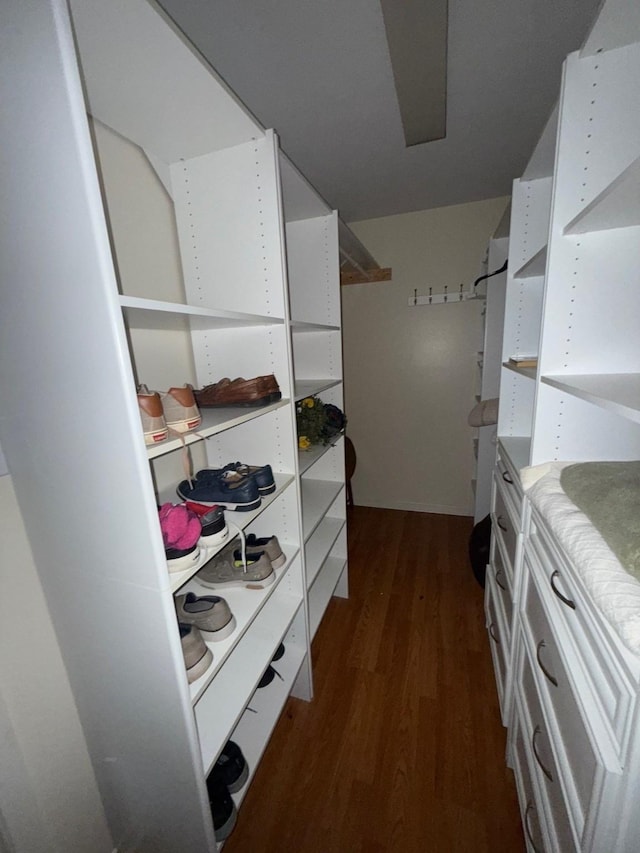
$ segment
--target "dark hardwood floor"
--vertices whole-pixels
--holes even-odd
[[[357,507],[349,511],[350,599],[332,599],[313,645],[315,697],[312,703],[289,699],[239,814],[237,826],[225,846],[225,853],[378,853],[389,851],[451,853],[523,853],[524,844],[513,777],[504,760],[506,734],[501,724],[483,614],[482,591],[472,575],[466,552],[472,521],[467,518]]]

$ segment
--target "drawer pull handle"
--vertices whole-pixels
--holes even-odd
[[[542,853],[539,849],[535,844],[531,831],[529,824],[529,815],[532,810],[535,810],[535,807],[531,801],[528,801],[525,812],[524,821],[524,825],[527,838],[534,852],[535,853]]]
[[[501,644],[499,639],[495,634],[495,623],[492,622],[488,627],[488,631],[491,637],[494,641],[497,645]]]
[[[513,484],[513,479],[512,479],[507,471],[502,472],[502,477],[505,482],[509,484]]]
[[[501,568],[495,571],[495,579],[498,586],[504,591],[506,591],[507,587],[502,584],[499,580],[499,576],[503,574],[503,570]]]
[[[503,517],[502,515],[498,515],[496,520],[499,528],[503,531],[506,532],[508,531],[508,527],[504,525],[503,521]]]
[[[558,687],[558,682],[556,678],[547,670],[541,660],[540,655],[540,650],[546,647],[546,644],[544,640],[541,640],[537,646],[536,653],[536,657],[539,667],[545,676],[554,686]]]
[[[548,780],[553,782],[553,777],[551,773],[545,766],[539,756],[536,747],[536,740],[538,735],[541,734],[541,730],[539,726],[536,726],[533,733],[532,740],[532,749],[535,758],[539,766],[544,774]]]
[[[564,604],[572,609],[576,609],[575,602],[570,599],[566,598],[557,588],[554,583],[554,578],[560,574],[558,570],[554,570],[550,578],[550,584],[553,592]]]

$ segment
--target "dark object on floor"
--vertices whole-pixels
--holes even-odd
[[[347,436],[345,436],[345,463],[346,485],[346,505],[349,507],[354,507],[351,483],[351,479],[355,471],[357,459],[355,449],[351,439]]]
[[[469,557],[474,576],[483,589],[485,585],[486,567],[489,561],[490,549],[491,527],[491,522],[490,515],[488,515],[475,525],[470,536],[469,543]]]

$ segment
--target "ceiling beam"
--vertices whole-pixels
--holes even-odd
[[[381,0],[382,10],[399,108],[407,147],[421,144],[446,137],[446,95],[448,16],[448,0]]]

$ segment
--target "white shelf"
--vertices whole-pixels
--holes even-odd
[[[517,471],[529,465],[531,445],[531,436],[499,436],[499,443],[504,453],[509,459],[513,468]]]
[[[564,235],[580,234],[592,231],[635,226],[640,225],[640,156],[631,164],[575,217],[564,229]]]
[[[308,589],[313,584],[324,562],[329,554],[346,523],[345,519],[335,518],[325,516],[305,545],[305,557],[307,577],[306,581]]]
[[[602,408],[607,409],[640,424],[640,373],[619,373],[617,374],[570,375],[541,376],[542,382],[574,396],[590,402]]]
[[[329,325],[309,322],[293,320],[291,322],[291,329],[294,333],[317,332],[331,332],[340,331],[340,327],[335,325]]]
[[[333,378],[325,378],[296,380],[294,393],[296,401],[312,396],[320,394],[322,392],[341,384],[341,379],[337,379]]]
[[[309,621],[311,638],[313,639],[342,573],[346,565],[345,557],[329,557],[324,563],[309,592]]]
[[[281,325],[285,323],[283,318],[249,314],[218,309],[209,309],[184,304],[120,295],[120,303],[130,326],[136,328],[170,329],[183,327],[186,319],[192,329],[215,329]]]
[[[342,433],[338,436],[327,445],[312,445],[307,451],[298,451],[299,474],[303,474],[338,443],[339,439],[344,435]]]
[[[247,422],[288,405],[290,400],[284,398],[274,403],[259,407],[241,407],[201,408],[202,423],[195,431],[184,434],[184,442],[188,445],[201,441],[210,436]],[[169,437],[162,442],[146,447],[148,459],[152,459],[183,448],[182,441],[177,438]]]
[[[282,583],[276,589],[253,620],[251,628],[238,642],[232,653],[218,670],[215,678],[209,679],[208,686],[200,692],[200,697],[194,708],[200,743],[202,763],[206,776],[212,767],[224,744],[235,728],[249,702],[253,700],[255,690],[263,673],[270,661],[269,656],[279,643],[298,612],[302,603],[302,596],[284,592]],[[255,591],[245,590],[247,595]]]
[[[519,367],[515,365],[508,362],[503,362],[502,366],[507,369],[521,376],[525,377],[529,379],[536,379],[537,373],[537,369],[533,368]]]
[[[545,245],[514,273],[514,278],[527,278],[540,277],[544,276],[546,266],[547,252],[547,245]]]
[[[231,737],[240,746],[249,767],[249,778],[241,790],[232,796],[237,807],[240,806],[248,790],[269,738],[277,722],[300,669],[304,661],[306,651],[302,646],[285,643],[285,655],[272,665],[282,677],[282,681],[277,677],[266,687],[256,690],[251,698],[247,709],[240,719]]]
[[[278,586],[299,553],[293,544],[282,542],[282,548],[288,558],[286,564],[275,571],[276,581],[264,589],[247,589],[235,587],[217,589],[200,585],[195,576],[180,593],[192,592],[198,596],[211,595],[218,595],[226,600],[236,620],[236,627],[232,635],[218,642],[206,642],[214,657],[213,661],[207,672],[190,685],[190,694],[193,705],[199,699],[237,644],[242,638],[268,600],[276,591]]]
[[[344,486],[343,482],[338,482],[303,478],[301,482],[303,517],[303,531],[304,541],[307,541],[321,521],[329,508]]]

